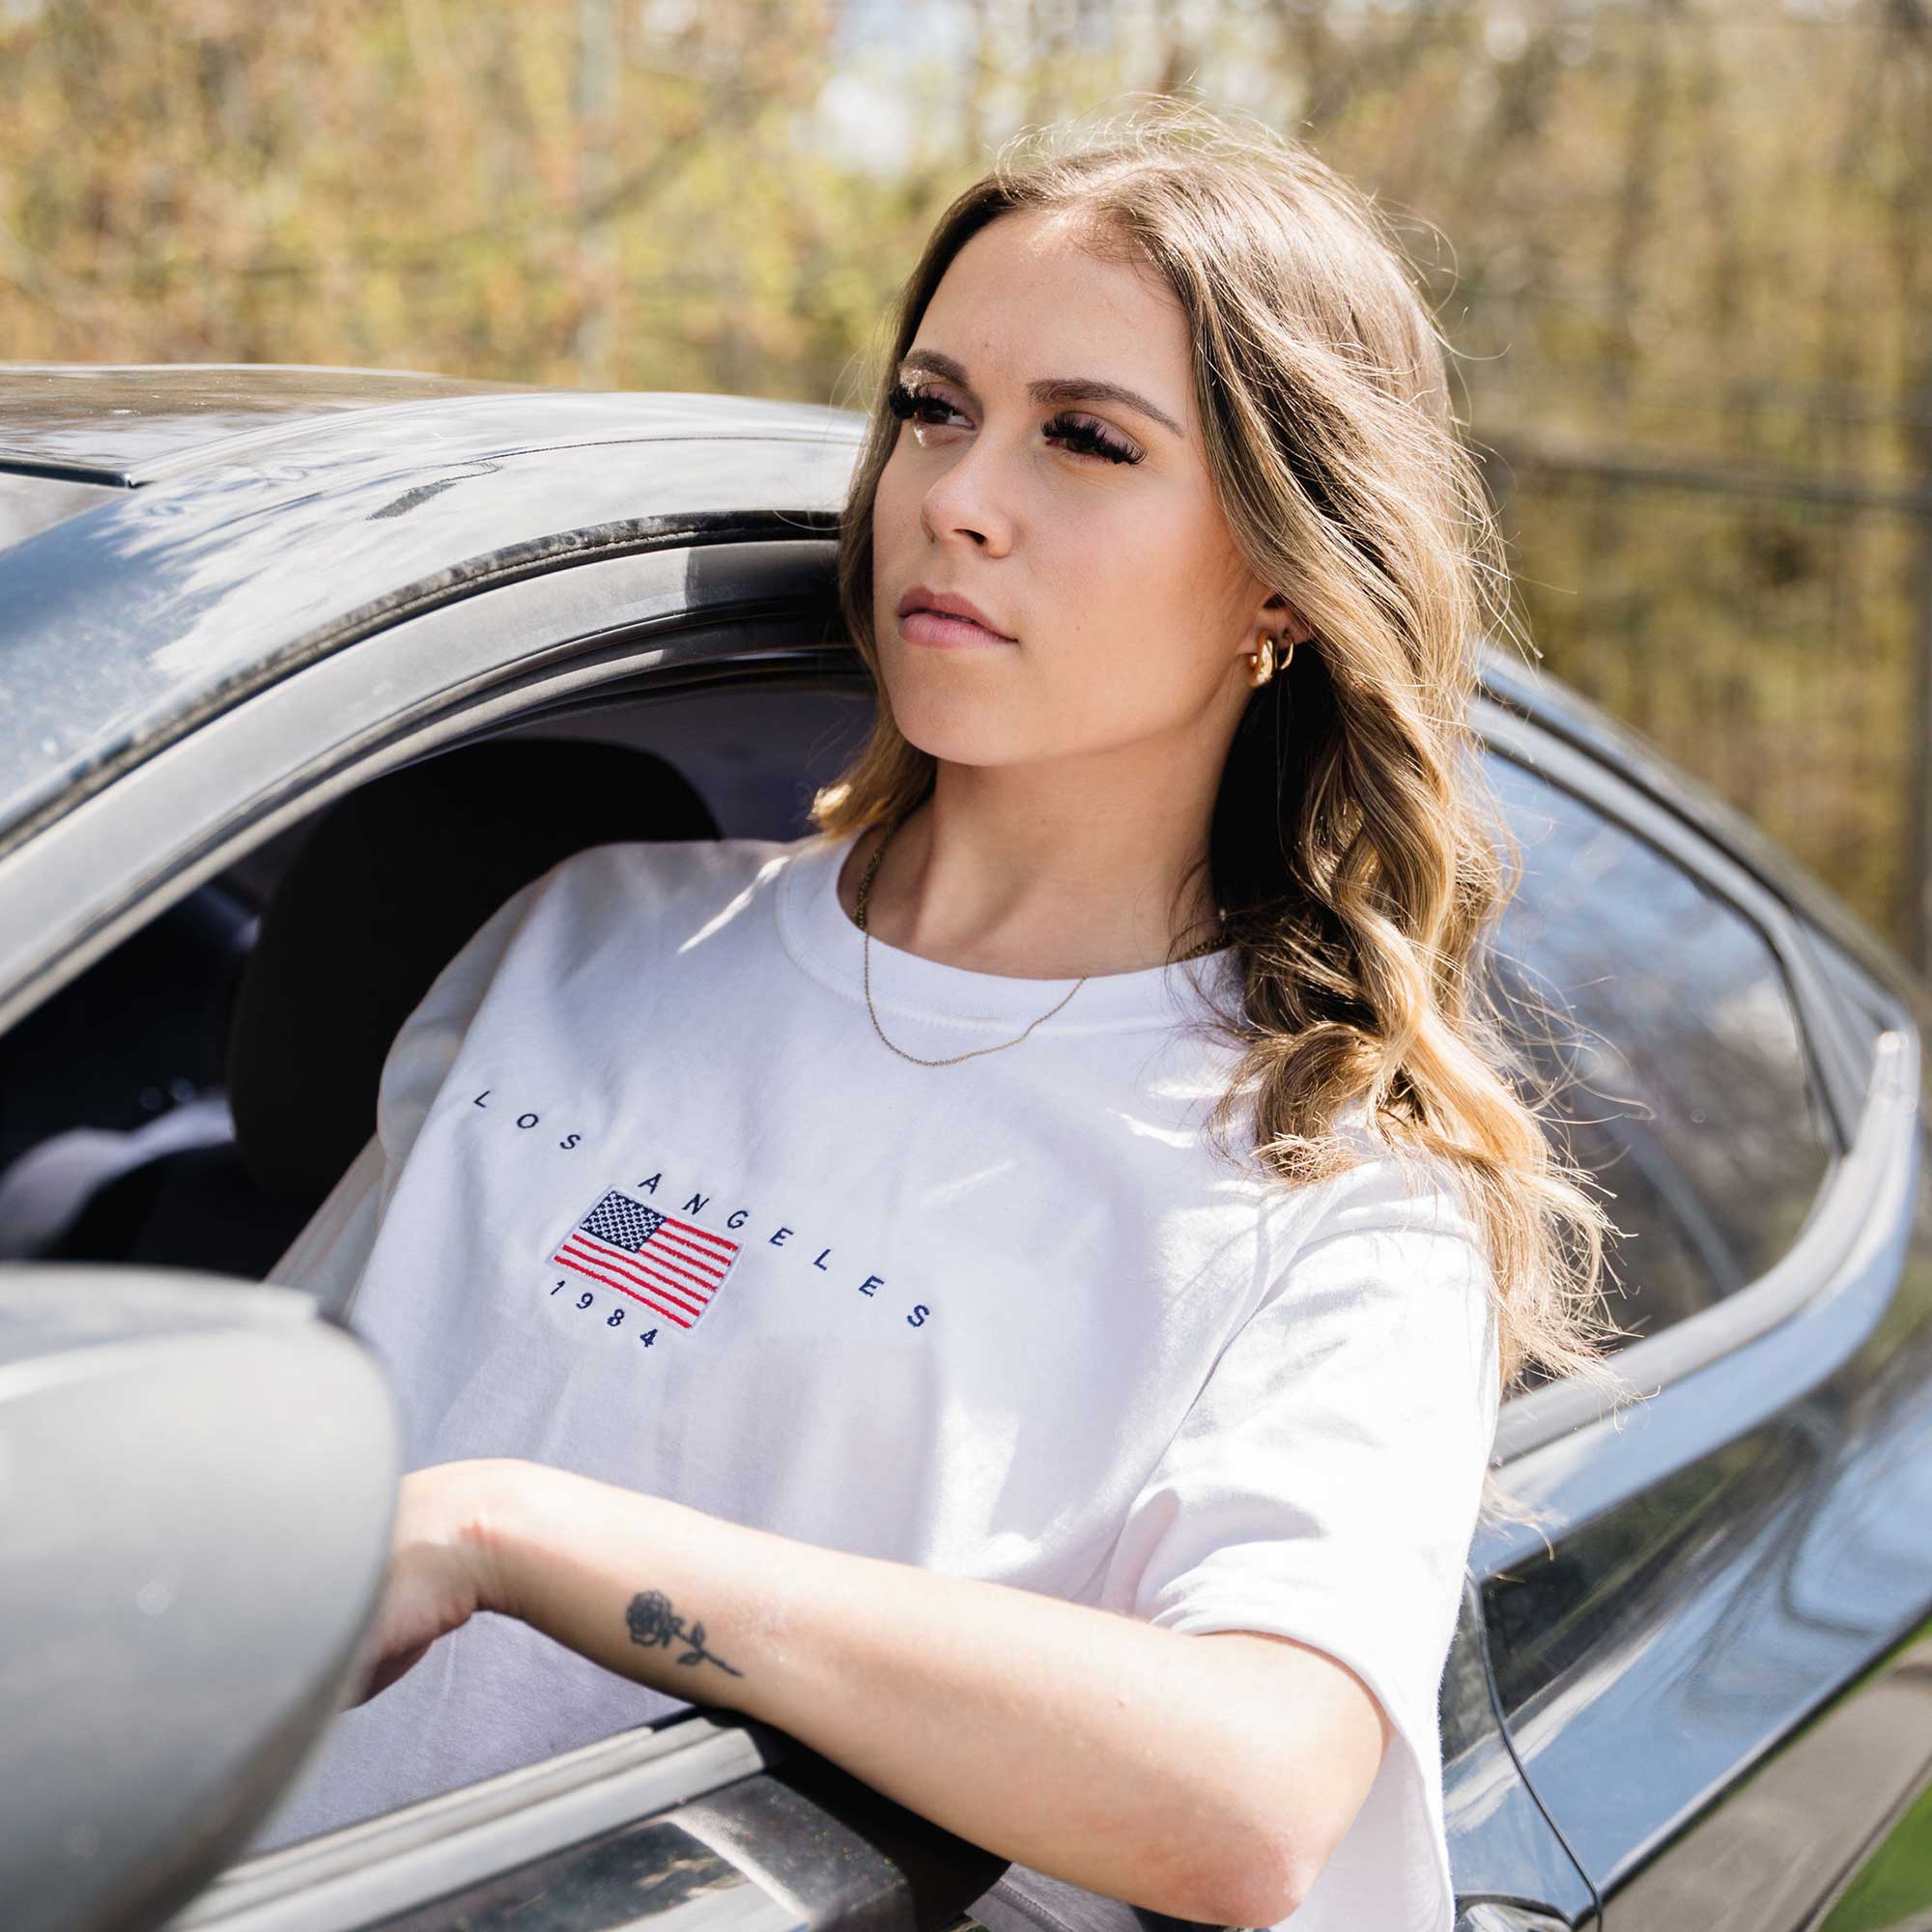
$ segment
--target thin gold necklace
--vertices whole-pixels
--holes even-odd
[[[1063,1009],[1091,976],[1082,976],[1071,990],[1053,1008],[1037,1018],[1015,1038],[993,1046],[939,1059],[928,1059],[907,1053],[885,1037],[871,1000],[869,988],[869,933],[867,909],[869,892],[886,850],[903,820],[895,820],[880,842],[867,867],[858,889],[854,918],[864,936],[864,978],[866,1000],[875,1032],[884,1043],[904,1058],[925,1065],[945,1065],[998,1051],[1019,1044],[1041,1023]],[[1219,937],[1208,940],[1179,957],[1182,962],[1218,949],[1223,942]]]

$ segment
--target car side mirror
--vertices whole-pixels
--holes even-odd
[[[267,1815],[343,1700],[384,1577],[399,1476],[400,1437],[395,1406],[376,1357],[299,1292],[183,1269],[33,1264],[0,1265],[0,1892],[11,1932],[159,1925],[229,1861]]]

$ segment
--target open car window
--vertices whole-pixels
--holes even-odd
[[[367,927],[320,906],[299,932],[302,982],[276,989],[266,1007],[247,976],[265,912],[327,813],[353,803],[354,794],[283,831],[148,923],[0,1037],[0,1259],[118,1261],[203,1266],[259,1281],[317,1208],[363,1138],[338,1138],[327,1172],[300,1172],[301,1160],[247,1145],[235,1118],[249,1053],[276,1056],[289,1085],[304,1084],[288,1030],[303,1023],[326,1032],[336,1018],[328,1003],[368,980],[386,916],[372,909]],[[683,837],[706,823],[721,837],[797,838],[809,830],[809,802],[870,726],[870,701],[844,687],[813,689],[724,688],[672,694],[498,733],[485,745],[491,770],[471,823],[483,912],[494,902],[489,867],[493,822],[503,845],[549,810],[564,842],[659,836],[648,802],[654,785],[675,784],[696,811],[661,828]],[[590,787],[593,765],[614,814],[607,822],[579,799],[573,820],[547,803],[559,787]],[[460,746],[410,768],[411,783],[430,786],[480,748]],[[299,1133],[301,1122],[280,1117],[267,1123],[277,1143]],[[289,1110],[323,1104],[314,1093]],[[353,880],[330,888],[353,896]]]

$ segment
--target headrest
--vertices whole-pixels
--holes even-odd
[[[718,825],[696,790],[662,757],[616,745],[534,739],[490,741],[431,757],[370,781],[324,809],[273,893],[239,986],[227,1041],[225,1079],[243,1162],[258,1187],[316,1207],[374,1132],[380,1071],[395,1036],[442,967],[513,893],[574,852],[607,842],[718,838]]]

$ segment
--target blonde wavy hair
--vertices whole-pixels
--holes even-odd
[[[1486,618],[1516,639],[1503,545],[1475,461],[1455,435],[1444,341],[1374,202],[1300,144],[1197,104],[1161,98],[1080,134],[1069,124],[1017,137],[942,213],[881,331],[891,336],[841,523],[838,589],[849,637],[871,672],[879,702],[868,741],[810,808],[813,827],[829,838],[904,816],[931,792],[936,761],[898,732],[880,675],[872,611],[873,497],[899,428],[885,396],[946,269],[973,234],[1010,210],[1068,213],[1092,252],[1156,270],[1184,310],[1208,460],[1234,540],[1257,577],[1288,597],[1314,633],[1250,702],[1223,768],[1206,863],[1245,988],[1241,1010],[1217,1022],[1240,1053],[1208,1125],[1221,1148],[1238,1122],[1266,1172],[1296,1187],[1340,1174],[1362,1157],[1334,1122],[1357,1100],[1406,1175],[1415,1159],[1437,1162],[1485,1242],[1497,1299],[1501,1391],[1532,1365],[1629,1395],[1604,1345],[1626,1332],[1598,1315],[1610,1222],[1520,1089],[1534,1086],[1479,967],[1520,871],[1520,852],[1483,776],[1467,714]],[[1517,1501],[1491,1477],[1484,1505]]]

